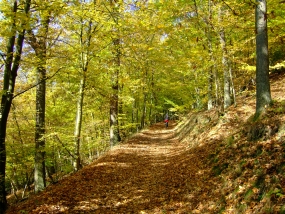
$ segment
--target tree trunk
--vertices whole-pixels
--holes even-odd
[[[35,138],[35,169],[34,173],[35,187],[35,192],[37,192],[41,191],[46,187],[45,174],[45,136],[44,138],[45,132],[45,105],[46,83],[45,81],[46,77],[46,70],[44,67],[40,66],[37,69],[37,76],[36,99],[36,115]],[[42,62],[46,60],[45,57],[40,57],[40,61]]]
[[[5,181],[6,155],[6,149],[5,144],[6,132],[8,116],[11,106],[15,81],[10,81],[10,79],[14,79],[14,77],[12,77],[12,72],[11,68],[13,60],[13,51],[15,40],[15,36],[11,36],[13,37],[10,37],[9,42],[7,48],[7,55],[4,72],[3,92],[7,92],[2,94],[1,104],[0,127],[0,213],[3,214],[6,208],[6,200]]]
[[[231,87],[231,91],[233,99],[234,106],[236,107],[237,103],[236,105],[236,97],[235,86],[233,81],[232,68],[232,63],[230,63],[229,66],[229,75]]]
[[[213,77],[214,79],[213,72],[213,66],[211,65],[209,69],[208,80],[208,110],[211,110],[213,107],[213,94],[212,96],[213,90]]]
[[[44,30],[44,35],[40,38],[31,43],[35,51],[40,63],[37,68],[37,76],[36,99],[36,117],[35,140],[35,170],[34,174],[35,184],[35,192],[39,192],[45,189],[46,185],[46,181],[45,158],[45,114],[46,92],[46,51],[46,42],[49,24],[49,18],[43,22]]]
[[[214,79],[213,70],[214,60],[212,44],[211,31],[210,20],[211,22],[212,16],[212,4],[211,0],[208,0],[208,18],[206,32],[208,44],[208,53],[209,51],[211,65],[209,69],[208,78],[208,110],[212,109],[213,107],[213,85]]]
[[[113,61],[114,69],[113,73],[111,75],[111,85],[110,108],[110,147],[112,147],[118,143],[121,139],[119,129],[118,115],[119,111],[118,101],[119,99],[119,83],[118,85],[119,72],[121,61],[120,39],[119,30],[119,10],[120,4],[113,0],[110,2],[113,8],[113,17],[115,24],[113,31],[114,33],[113,43],[114,49],[113,53],[114,57]]]
[[[147,97],[147,93],[145,92],[145,88],[143,88],[143,102],[142,109],[141,118],[140,125],[141,123],[140,128],[141,129],[143,129],[145,126],[146,110],[147,111],[146,107]]]
[[[224,109],[228,108],[232,103],[231,96],[230,84],[229,65],[227,53],[226,42],[225,33],[223,27],[221,27],[219,33],[220,38],[220,42],[222,49],[222,60],[224,79]],[[221,21],[223,14],[222,8],[220,6],[219,11],[219,21],[220,25],[222,25],[222,21]]]
[[[5,63],[3,85],[3,92],[1,97],[0,122],[0,214],[4,213],[7,206],[6,193],[5,189],[6,161],[6,150],[5,143],[7,123],[8,117],[12,102],[15,85],[16,78],[21,58],[23,44],[25,32],[25,27],[24,27],[26,23],[21,23],[20,29],[21,29],[17,37],[17,42],[16,39],[16,20],[13,21],[11,28],[11,35],[12,35],[9,39],[7,46],[7,50]],[[26,0],[24,10],[26,16],[30,9],[30,0]],[[17,1],[14,1],[14,5],[12,11],[15,15],[17,11]],[[15,49],[15,54],[13,53]]]
[[[35,191],[36,192],[42,191],[46,186],[45,167],[45,136],[44,138],[45,132],[45,102],[46,84],[45,80],[46,76],[46,71],[44,67],[39,67],[38,66],[37,71],[38,84],[36,88],[36,117],[35,140],[35,169],[34,173]]]
[[[80,82],[79,97],[78,96],[77,107],[76,117],[75,128],[74,136],[75,138],[75,159],[73,164],[74,166],[74,170],[76,171],[80,169],[81,169],[82,165],[81,166],[80,149],[81,133],[82,119],[83,111],[83,107],[84,93],[86,77],[85,76],[85,71]]]
[[[270,89],[269,72],[269,61],[268,46],[267,23],[267,4],[266,0],[256,0],[255,18],[256,28],[256,110],[255,117],[258,118],[260,114],[264,111],[266,106],[272,102]]]
[[[87,34],[87,38],[85,41],[83,36],[86,28],[85,28],[84,24],[81,25],[80,37],[79,37],[81,49],[82,49],[80,58],[81,66],[81,76],[77,106],[76,119],[75,123],[74,138],[74,151],[75,157],[73,161],[74,170],[77,171],[82,168],[81,160],[80,155],[81,133],[82,123],[83,109],[83,105],[85,89],[88,67],[90,60],[90,48],[92,36],[92,20],[89,20],[88,25],[88,29],[86,33]],[[81,23],[84,23],[83,19],[82,21],[81,19]]]
[[[118,143],[121,139],[120,138],[118,122],[118,92],[119,88],[118,83],[118,68],[116,68],[111,78],[112,78],[111,83],[112,81],[112,93],[110,99],[110,147],[112,147]]]
[[[214,65],[211,64],[210,69],[209,67],[208,78],[208,110],[212,109],[213,107],[213,89],[214,77],[213,68],[214,70]],[[215,64],[214,63],[214,59],[212,47],[212,41],[208,32],[208,44],[210,59],[211,63]]]
[[[150,87],[151,85],[150,92],[151,90],[150,97],[150,114],[149,112],[150,117],[149,120],[152,121],[152,124],[157,122],[157,117],[156,119],[157,112],[155,108],[156,105],[157,107],[157,100],[155,88],[155,80],[154,82],[155,76],[154,78],[155,71],[156,70],[152,69],[151,78],[151,82]]]
[[[45,114],[46,92],[46,65],[47,57],[46,59],[47,45],[46,47],[47,40],[47,36],[49,27],[50,17],[48,16],[41,22],[43,29],[39,32],[43,33],[36,36],[31,32],[29,32],[29,36],[28,41],[34,50],[36,54],[37,58],[39,62],[37,66],[36,73],[37,77],[36,98],[36,114],[35,137],[35,156],[34,185],[34,189],[36,193],[43,190],[46,186],[46,181],[45,158]]]

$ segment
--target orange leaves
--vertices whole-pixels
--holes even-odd
[[[30,212],[34,212],[74,213],[80,212],[89,213],[127,213],[133,212],[150,213],[159,213],[163,210],[175,211],[192,210],[188,207],[189,199],[196,203],[198,194],[202,191],[202,187],[197,189],[195,185],[202,185],[200,179],[205,177],[204,171],[199,171],[198,166],[190,164],[189,160],[198,160],[199,156],[193,157],[192,153],[184,152],[186,145],[180,144],[172,138],[173,134],[172,126],[166,131],[162,129],[163,125],[151,128],[144,133],[139,134],[132,138],[129,143],[127,142],[95,162],[69,177],[62,180],[57,184],[49,187],[46,191],[36,196],[39,202],[32,205],[29,203],[24,203],[10,210],[15,210],[24,209]],[[196,197],[188,197],[191,191]],[[201,165],[201,161],[196,161],[196,164]],[[202,197],[206,197],[205,193]]]
[[[177,134],[171,122],[169,129],[165,130],[163,123],[159,123],[135,135],[124,143],[119,145],[98,160],[74,174],[47,188],[45,192],[35,195],[25,202],[12,207],[7,213],[16,213],[20,210],[24,210],[29,213],[140,213],[152,213],[156,214],[167,213],[263,213],[270,209],[277,213],[284,211],[285,193],[285,166],[284,157],[285,145],[276,134],[270,138],[249,143],[242,129],[249,115],[243,113],[245,104],[233,108],[229,108],[227,114],[220,119],[215,116],[215,112],[203,112],[192,115],[194,121],[198,118],[200,122],[188,123],[185,128],[192,131],[179,130],[186,136],[182,144],[175,138]],[[278,115],[272,114],[267,123],[276,121]],[[211,122],[201,122],[205,116],[211,117]]]

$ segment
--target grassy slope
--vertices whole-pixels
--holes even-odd
[[[285,95],[285,74],[272,77],[272,96],[274,100],[274,105],[268,108],[266,113],[260,121],[254,123],[249,119],[253,116],[255,109],[255,96],[253,92],[247,91],[239,95],[236,107],[230,107],[223,117],[218,117],[215,111],[208,111],[191,114],[186,119],[187,123],[183,123],[168,131],[160,130],[162,125],[153,127],[141,134],[136,136],[77,173],[61,181],[56,185],[48,187],[46,191],[10,208],[7,213],[64,213],[259,213],[285,213]]]

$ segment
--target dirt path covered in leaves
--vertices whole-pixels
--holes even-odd
[[[171,122],[169,128],[165,129],[163,123],[159,123],[146,130],[137,134],[126,142],[118,146],[90,165],[85,167],[77,173],[62,180],[57,184],[49,186],[45,191],[14,207],[11,207],[7,213],[113,213],[190,213],[207,201],[206,206],[211,206],[211,201],[215,200],[215,193],[211,191],[211,186],[215,185],[215,181],[204,157],[207,158],[209,149],[197,147],[187,148],[187,144],[179,143],[175,137],[175,124]]]
[[[44,192],[31,196],[28,200],[10,207],[7,213],[111,213],[145,213],[149,214],[196,213],[225,213],[230,214],[243,213],[247,214],[272,213],[285,213],[285,155],[285,130],[284,126],[285,116],[284,96],[285,86],[285,74],[271,76],[271,86],[274,103],[268,110],[263,120],[256,124],[248,120],[255,113],[255,91],[244,91],[238,96],[237,105],[229,107],[225,115],[220,118],[215,110],[189,114],[187,118],[177,126],[172,122],[167,130],[162,123],[158,123],[135,135],[127,141],[117,146],[100,158],[78,172],[63,179],[54,185],[50,185]],[[249,141],[252,126],[262,125],[269,130],[275,130],[280,124],[278,133],[272,132],[270,136],[266,131],[260,139],[253,141]]]

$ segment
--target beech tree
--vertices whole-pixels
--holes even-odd
[[[228,108],[232,103],[230,89],[230,81],[229,64],[229,60],[226,42],[226,37],[224,29],[222,25],[223,13],[224,13],[223,6],[219,6],[219,22],[220,27],[219,32],[220,42],[222,50],[222,64],[223,68],[224,84],[224,103],[223,105],[224,109]]]
[[[267,4],[266,0],[256,0],[255,14],[256,34],[256,118],[264,111],[266,106],[272,102],[270,89],[269,72],[269,62],[268,43],[267,20]]]
[[[80,82],[77,104],[76,116],[74,133],[75,141],[75,150],[74,148],[75,153],[74,168],[76,171],[82,168],[80,153],[81,136],[82,122],[83,110],[84,102],[83,104],[84,99],[86,83],[87,74],[89,65],[91,59],[90,50],[92,35],[94,35],[97,25],[93,26],[94,24],[91,18],[82,16],[80,21],[81,23],[79,37],[78,39],[80,42],[81,51],[80,56],[80,70],[79,72],[81,77]],[[84,24],[85,20],[82,19],[90,19]],[[86,33],[86,36],[83,35]]]
[[[119,24],[120,18],[120,7],[122,7],[123,6],[121,1],[114,0],[110,0],[110,8],[111,6],[110,13],[111,18],[113,21],[112,32],[111,34],[113,46],[113,53],[112,66],[110,70],[111,72],[111,84],[110,107],[110,146],[112,147],[118,143],[121,139],[119,129],[119,75],[121,64],[121,47],[120,28]]]
[[[70,36],[68,42],[69,46],[68,49],[72,55],[68,56],[71,64],[72,70],[78,73],[76,75],[80,80],[78,89],[76,106],[75,121],[74,133],[73,166],[75,171],[79,170],[82,166],[81,153],[80,151],[83,138],[82,131],[82,127],[84,111],[83,109],[86,91],[86,83],[92,74],[88,72],[92,69],[93,70],[90,65],[91,61],[95,59],[95,47],[96,35],[100,30],[101,24],[102,26],[101,20],[105,16],[100,17],[99,13],[100,3],[96,1],[92,2],[86,1],[78,1],[72,5],[68,14],[68,20],[62,24],[67,27],[66,31]]]
[[[36,98],[36,115],[35,138],[35,167],[34,174],[35,192],[42,191],[46,186],[46,181],[45,174],[46,176],[45,165],[45,123],[46,83],[46,73],[47,51],[47,38],[49,26],[50,18],[50,12],[43,8],[42,10],[42,14],[40,14],[41,20],[41,28],[36,30],[39,32],[37,36],[30,30],[28,39],[30,44],[34,50],[37,58],[37,66],[36,70],[37,74]]]
[[[46,91],[47,67],[52,68],[48,61],[50,57],[52,46],[57,42],[51,38],[58,35],[53,35],[49,32],[50,28],[51,20],[56,20],[58,13],[62,8],[62,4],[58,1],[48,2],[50,1],[39,1],[41,2],[34,1],[33,5],[36,10],[32,12],[31,18],[30,29],[28,30],[27,43],[31,46],[35,53],[34,64],[36,68],[36,98],[35,103],[36,107],[35,116],[35,159],[34,182],[34,188],[36,192],[42,191],[46,186],[46,167],[45,160],[46,133],[45,123],[46,117],[45,118],[46,110]],[[59,67],[58,71],[61,69]]]
[[[215,59],[214,58],[212,40],[213,40],[212,37],[211,33],[212,31],[211,27],[212,15],[212,0],[208,0],[208,15],[206,21],[206,34],[208,46],[209,56],[211,64],[209,67],[208,78],[208,110],[212,109],[213,107],[213,103],[214,101],[213,96],[214,74],[216,73],[214,67],[215,69],[214,63]],[[216,99],[218,99],[217,97]]]

